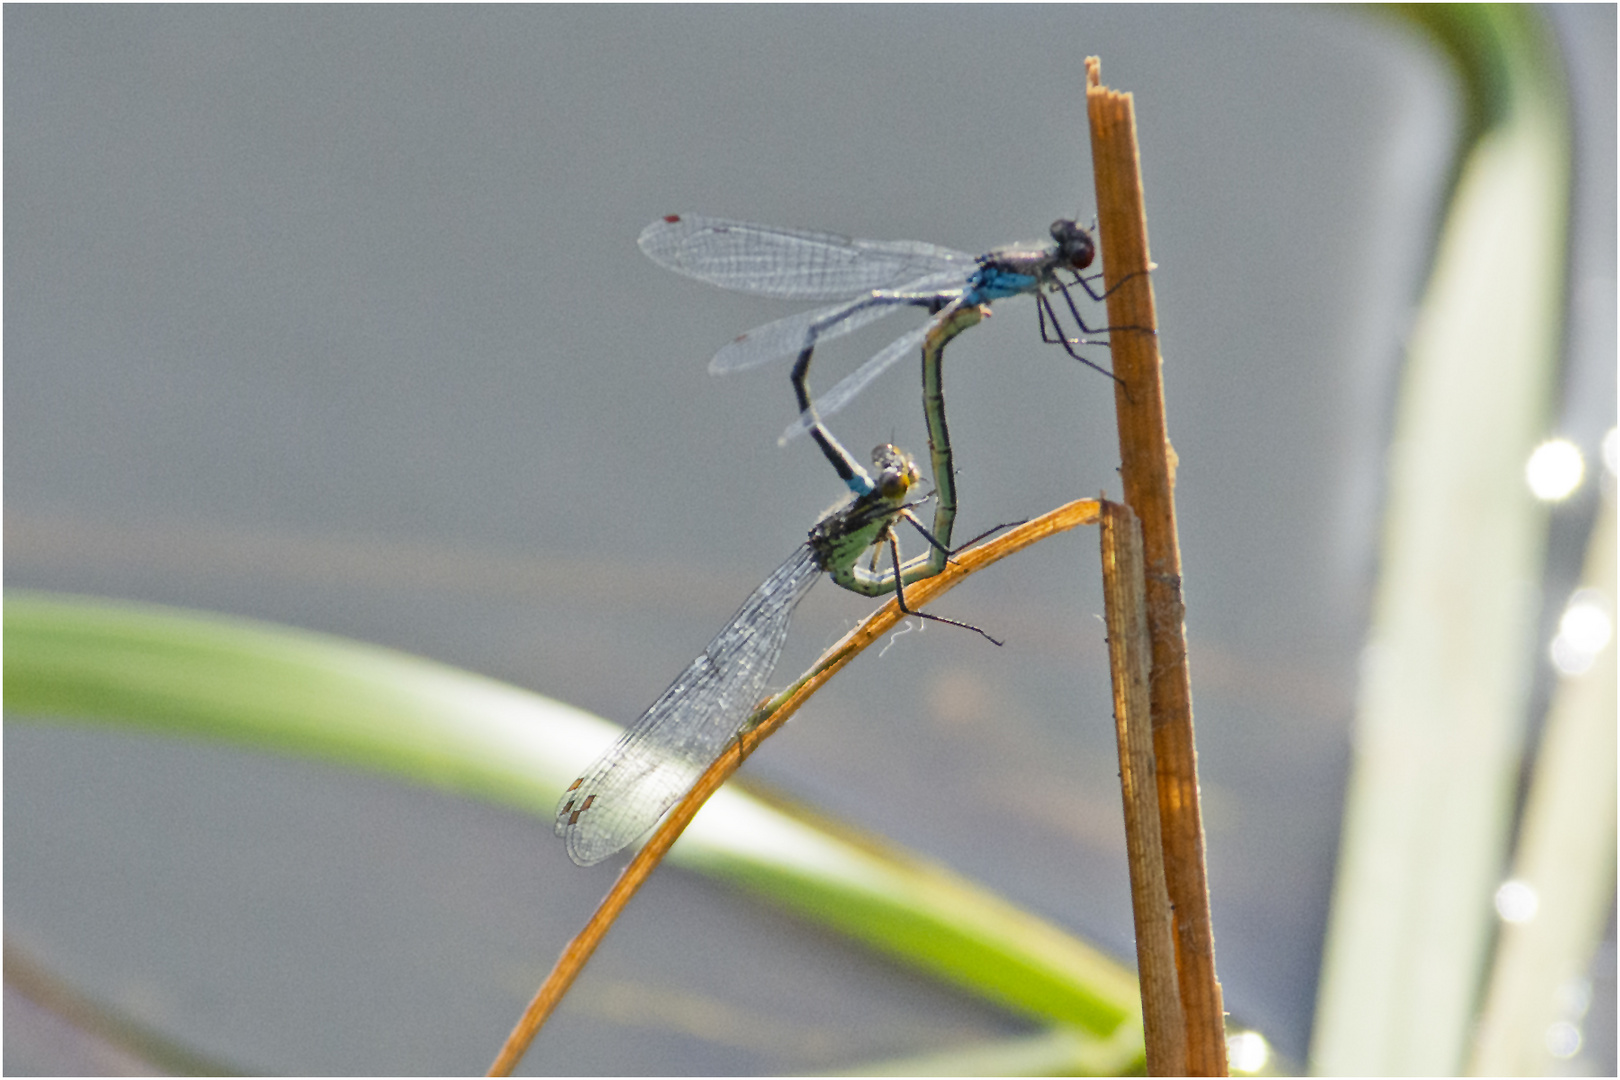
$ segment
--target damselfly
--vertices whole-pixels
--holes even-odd
[[[779,658],[794,608],[824,571],[840,586],[870,596],[893,590],[903,611],[985,633],[966,624],[908,609],[904,594],[905,574],[893,526],[904,517],[921,529],[905,498],[921,477],[911,457],[887,444],[873,451],[874,476],[853,465],[867,491],[824,516],[810,531],[808,539],[747,600],[725,628],[625,734],[567,789],[558,806],[555,827],[575,864],[590,865],[607,858],[639,837],[673,805],[743,729],[757,705]],[[859,565],[865,553],[878,544],[887,544],[897,570],[883,576]],[[917,577],[936,572],[919,565]]]
[[[731,372],[797,354],[792,379],[801,415],[781,436],[781,443],[812,428],[816,418],[837,412],[882,372],[923,343],[931,329],[959,310],[1026,293],[1035,295],[1042,341],[1061,345],[1076,361],[1113,376],[1076,350],[1086,344],[1107,345],[1082,336],[1109,329],[1088,327],[1069,289],[1079,285],[1093,301],[1103,299],[1082,273],[1094,260],[1096,249],[1091,231],[1067,218],[1052,223],[1050,241],[1008,245],[977,256],[922,242],[861,240],[833,234],[688,215],[670,215],[647,226],[637,240],[642,250],[661,266],[729,290],[785,299],[840,301],[833,305],[791,315],[742,334],[720,350],[710,362],[711,373]],[[936,318],[896,339],[813,403],[805,380],[816,344],[851,332],[905,306],[926,308]],[[1059,295],[1082,337],[1065,334],[1052,296]]]

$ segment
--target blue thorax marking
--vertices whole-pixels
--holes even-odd
[[[1039,282],[1035,276],[992,264],[985,264],[972,274],[966,283],[967,289],[963,299],[965,304],[980,304],[1032,291]]]

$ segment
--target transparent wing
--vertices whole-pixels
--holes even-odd
[[[826,394],[816,399],[814,406],[818,416],[823,419],[836,413],[885,370],[910,353],[919,348],[934,324],[932,320],[898,338],[838,383]],[[807,411],[786,428],[778,440],[780,446],[808,431],[812,422]]]
[[[895,286],[919,277],[951,271],[964,278],[978,266],[975,256],[922,242],[859,240],[833,234],[686,215],[672,215],[650,224],[638,238],[638,246],[657,264],[726,289],[787,299],[832,300]]]
[[[575,864],[592,865],[612,855],[644,834],[726,748],[758,704],[785,642],[792,611],[823,571],[809,544],[802,546],[755,591],[725,628],[630,729],[566,791],[559,803],[555,826]]]
[[[788,316],[744,333],[722,348],[710,362],[709,369],[712,375],[747,369],[798,353],[810,343],[809,334],[817,326],[814,344],[845,335],[903,307],[921,302],[949,300],[962,294],[964,278],[953,270],[916,279],[893,289],[875,290],[864,296],[841,303]]]
[[[750,368],[798,353],[805,347],[809,330],[819,324],[826,324],[816,337],[817,342],[839,337],[894,312],[897,305],[879,305],[857,306],[867,301],[858,300],[803,312],[777,320],[742,334],[717,352],[709,366],[710,373],[719,374]]]

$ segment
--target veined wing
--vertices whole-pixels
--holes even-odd
[[[785,562],[750,596],[731,621],[633,726],[570,787],[559,802],[555,827],[574,863],[584,866],[602,861],[640,837],[675,803],[732,741],[759,702],[785,642],[792,611],[823,571],[814,550],[806,543]]]
[[[780,298],[827,301],[894,286],[927,275],[953,271],[965,278],[977,265],[976,257],[932,244],[913,241],[872,241],[807,230],[772,227],[723,219],[672,214],[649,225],[638,238],[640,249],[661,266],[727,289]]]
[[[864,300],[853,300],[788,316],[744,333],[719,350],[709,363],[711,374],[721,374],[750,368],[798,353],[806,347],[808,334],[814,326],[825,324],[825,328],[816,333],[815,343],[845,335],[895,311],[898,306],[869,304]]]
[[[722,348],[710,362],[709,369],[713,375],[750,368],[798,353],[807,346],[847,334],[906,306],[928,301],[945,301],[961,295],[964,289],[963,278],[955,270],[928,275],[905,283],[893,289],[875,290],[863,296],[830,306],[790,315],[744,333]]]

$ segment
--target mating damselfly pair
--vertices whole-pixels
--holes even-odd
[[[661,266],[726,289],[775,298],[836,303],[776,320],[739,336],[713,356],[711,372],[744,370],[794,355],[791,380],[800,414],[779,441],[809,432],[851,492],[849,500],[815,523],[806,542],[757,588],[726,627],[625,734],[568,788],[559,804],[555,826],[574,862],[588,866],[609,857],[641,836],[687,791],[748,723],[780,656],[793,609],[825,571],[841,586],[869,597],[894,592],[903,611],[976,631],[1000,645],[981,629],[907,608],[904,586],[940,572],[948,559],[956,509],[954,470],[940,375],[943,348],[955,334],[977,322],[992,301],[1030,293],[1036,298],[1040,336],[1086,365],[1105,372],[1076,351],[1098,331],[1088,327],[1070,290],[1078,286],[1094,301],[1103,299],[1084,275],[1097,251],[1090,231],[1067,218],[1053,223],[1049,242],[1008,245],[978,257],[923,242],[856,240],[832,234],[675,214],[648,225],[637,242]],[[891,445],[876,448],[870,475],[826,429],[821,418],[838,411],[888,367],[920,347],[936,506],[932,532],[920,523],[906,500],[921,478],[913,459]],[[933,318],[900,336],[819,399],[810,397],[807,372],[816,346],[906,307],[924,308]],[[919,530],[931,547],[927,554],[903,563],[894,526],[903,518]],[[893,567],[883,572],[859,565],[867,551],[886,545]],[[1059,296],[1080,334],[1068,337],[1052,297]]]

